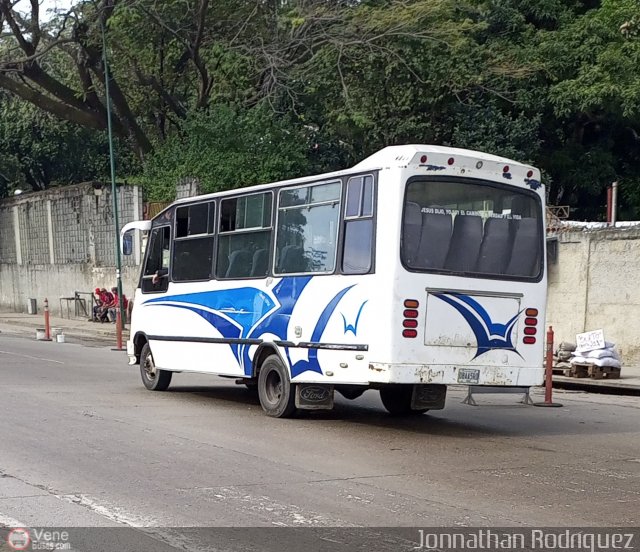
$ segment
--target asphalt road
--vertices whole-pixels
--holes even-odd
[[[168,393],[149,392],[142,387],[137,367],[128,367],[125,354],[105,348],[41,342],[0,333],[0,526],[129,527],[129,542],[152,538],[152,550],[172,549],[201,550],[192,536],[178,535],[170,527],[324,527],[543,526],[637,526],[640,509],[640,399],[564,392],[555,393],[564,408],[550,409],[521,406],[514,395],[480,396],[478,408],[462,405],[463,389],[450,390],[445,410],[412,419],[391,418],[384,412],[376,392],[370,391],[354,402],[338,398],[334,412],[310,413],[288,420],[266,418],[252,394],[227,379],[191,374],[176,374]],[[218,545],[207,549],[253,550],[248,531],[216,537]]]

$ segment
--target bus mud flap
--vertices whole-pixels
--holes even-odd
[[[415,410],[425,409],[434,410],[444,409],[447,386],[442,384],[417,384],[413,386],[413,390],[411,404],[411,408]]]
[[[313,410],[325,409],[329,410],[333,408],[334,404],[334,386],[311,383],[302,383],[296,385],[295,406],[300,409]]]

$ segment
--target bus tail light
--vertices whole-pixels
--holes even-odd
[[[525,335],[523,339],[523,344],[536,344],[536,337],[534,337],[537,333],[537,329],[538,321],[537,317],[539,313],[538,309],[532,308],[526,308],[525,313],[526,317],[524,321],[525,326],[523,331]]]
[[[404,308],[402,325],[403,327],[402,336],[406,338],[417,338],[418,332],[417,333],[419,311],[417,310],[419,306],[419,301],[414,299],[406,299],[403,303]]]

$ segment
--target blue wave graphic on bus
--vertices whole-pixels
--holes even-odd
[[[343,317],[344,332],[345,336],[348,331],[352,332],[354,336],[357,336],[357,330],[359,322],[360,317],[363,309],[367,301],[364,301],[360,307],[356,316],[354,324],[348,324],[345,316],[341,313],[342,319]]]
[[[457,293],[433,293],[433,295],[455,308],[463,317],[469,325],[473,332],[477,342],[477,350],[474,359],[487,352],[494,349],[501,349],[513,351],[519,354],[512,342],[512,332],[520,313],[519,312],[505,324],[493,322],[490,316],[483,306],[469,296]]]
[[[259,338],[266,333],[273,334],[280,340],[287,340],[289,322],[294,308],[300,296],[312,277],[289,277],[281,280],[273,289],[275,300],[267,293],[252,287],[237,288],[167,296],[150,299],[143,304],[151,306],[158,305],[187,309],[199,315],[218,330],[224,338],[242,338],[246,339]],[[323,310],[316,323],[311,336],[311,342],[319,342],[329,320],[339,302],[352,285],[345,288],[336,294]],[[309,349],[308,359],[292,363],[288,347],[285,352],[291,369],[291,376],[294,377],[306,371],[310,371],[323,374],[317,357],[318,349]],[[230,344],[234,356],[246,374],[250,373],[252,365],[249,352],[250,344]]]

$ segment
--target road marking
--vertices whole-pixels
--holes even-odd
[[[3,354],[12,355],[35,360],[39,360],[47,362],[51,362],[60,364],[64,364],[64,362],[56,360],[32,356],[23,354],[0,350],[0,354]]]
[[[107,506],[86,495],[80,494],[72,494],[68,495],[53,495],[60,499],[78,505],[83,506],[106,518],[119,524],[128,526],[146,535],[150,538],[186,552],[200,552],[204,550],[202,541],[181,533],[179,528],[162,527],[161,521],[148,517],[140,516],[127,512],[121,508],[111,505]],[[210,547],[206,549],[215,552],[220,549]]]
[[[85,507],[110,520],[130,527],[137,528],[160,525],[158,521],[149,517],[138,516],[127,512],[121,508],[109,505],[107,506],[84,494],[69,494],[67,495],[54,495],[58,498],[67,502]]]
[[[0,526],[11,528],[26,528],[28,524],[25,524],[15,519],[0,513]]]
[[[296,505],[279,502],[265,495],[253,494],[242,488],[221,487],[213,488],[200,488],[201,492],[213,490],[208,496],[227,504],[229,508],[234,508],[233,504],[237,503],[237,508],[258,514],[270,521],[272,525],[277,526],[295,527],[306,526],[322,527],[349,526],[354,526],[338,518],[333,518],[317,513],[304,510]]]

